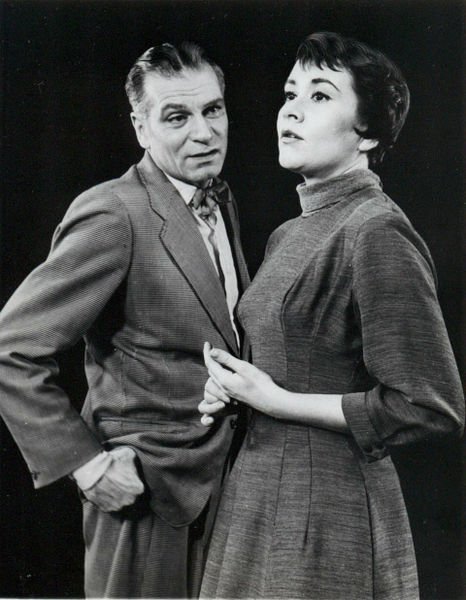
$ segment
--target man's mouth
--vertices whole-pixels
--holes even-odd
[[[218,154],[219,150],[217,149],[212,149],[207,151],[191,154],[191,158],[209,158],[217,154]]]

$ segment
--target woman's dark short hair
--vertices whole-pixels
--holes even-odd
[[[353,39],[344,37],[336,33],[326,32],[318,32],[308,36],[298,49],[296,59],[303,66],[314,64],[319,68],[323,65],[333,70],[345,69],[352,74],[355,92],[358,98],[359,117],[365,126],[365,130],[357,130],[358,134],[365,138],[378,140],[378,146],[368,153],[370,163],[374,164],[382,160],[387,150],[392,148],[403,126],[409,109],[410,97],[408,86],[399,68],[381,52]]]
[[[147,73],[155,73],[168,78],[180,75],[183,70],[201,70],[207,66],[212,68],[216,75],[223,95],[225,86],[223,70],[207,56],[202,48],[192,42],[182,42],[178,48],[171,44],[167,43],[150,48],[141,55],[136,61],[129,72],[126,80],[125,89],[130,103],[134,111],[145,112],[150,108],[146,103],[144,82]]]

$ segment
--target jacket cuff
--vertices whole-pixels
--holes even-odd
[[[28,463],[34,486],[37,489],[48,485],[62,478],[70,475],[75,470],[92,459],[102,451],[102,446],[97,440],[89,434],[88,439],[84,440],[70,453],[63,451],[55,460],[51,459],[49,464],[44,464],[46,460],[42,459],[38,465],[38,461],[32,465]]]
[[[344,394],[342,400],[342,409],[349,428],[357,444],[369,462],[375,461],[380,459],[387,455],[387,451],[382,441],[370,420],[366,406],[366,392]]]

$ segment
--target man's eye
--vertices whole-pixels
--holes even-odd
[[[313,101],[317,102],[321,102],[329,100],[330,98],[328,95],[323,93],[324,92],[316,91],[318,92],[314,92],[311,97]]]
[[[186,115],[176,113],[178,114],[172,114],[167,117],[167,121],[172,124],[179,124],[184,123],[186,119]]]
[[[210,117],[216,117],[222,114],[223,112],[223,107],[219,105],[212,105],[206,109],[205,114]]]

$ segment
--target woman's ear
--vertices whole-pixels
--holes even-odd
[[[366,153],[378,146],[379,142],[379,141],[375,139],[361,138],[361,139],[358,146],[358,150],[363,153]]]

